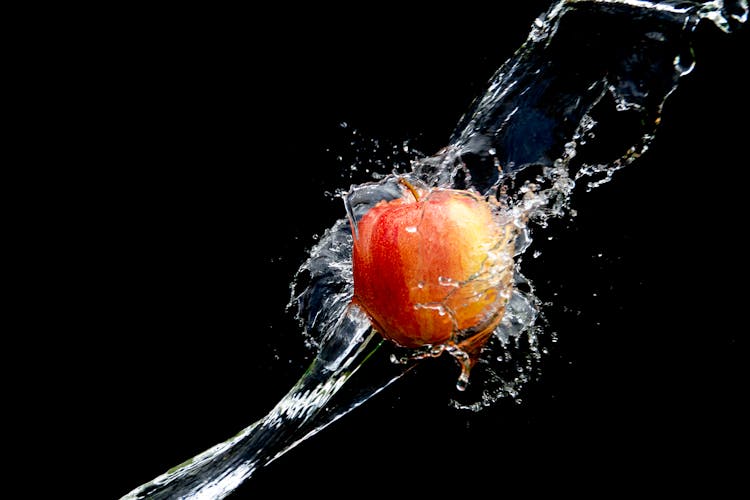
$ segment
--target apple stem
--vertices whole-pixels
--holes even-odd
[[[420,198],[418,193],[416,189],[409,181],[402,177],[400,177],[399,180],[400,183],[407,187],[414,197],[417,202],[419,202]]]

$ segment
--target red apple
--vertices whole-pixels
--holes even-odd
[[[512,289],[514,235],[512,225],[503,221],[495,208],[477,194],[465,190],[443,189],[417,190],[406,181],[403,197],[390,201],[381,201],[362,216],[354,232],[353,257],[354,302],[368,314],[375,329],[384,337],[403,347],[414,348],[423,346],[452,345],[457,346],[472,357],[482,347],[502,318]]]

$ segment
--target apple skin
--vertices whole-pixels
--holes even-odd
[[[417,190],[410,186],[403,197],[390,201],[381,201],[362,216],[354,232],[353,257],[354,303],[367,313],[375,329],[384,337],[405,348],[452,344],[461,347],[472,356],[483,345],[501,320],[512,289],[514,233],[511,224],[502,223],[490,204],[472,191],[445,189]]]

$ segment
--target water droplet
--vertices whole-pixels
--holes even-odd
[[[434,303],[417,303],[412,307],[417,310],[422,309],[428,309],[433,310],[437,312],[439,316],[446,316],[447,312],[444,307],[440,304]]]
[[[415,226],[407,226],[406,228],[405,226],[405,231],[409,233],[416,233],[417,231],[417,227]]]
[[[456,383],[456,389],[459,391],[465,391],[468,386],[469,380],[469,375],[468,371],[462,371]]]
[[[460,285],[456,281],[449,277],[439,276],[438,279],[438,283],[442,286],[446,286],[457,287]]]

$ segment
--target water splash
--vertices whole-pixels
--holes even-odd
[[[570,195],[580,184],[591,190],[611,180],[616,172],[640,157],[654,140],[666,99],[695,64],[690,46],[691,34],[702,20],[730,33],[747,20],[747,2],[704,2],[586,1],[559,1],[535,21],[526,42],[495,74],[486,93],[472,105],[444,150],[429,158],[417,154],[407,166],[396,166],[429,185],[475,189],[502,202],[524,223],[517,247],[521,258],[539,228],[571,213]],[[232,438],[132,492],[125,498],[223,498],[257,470],[351,410],[410,370],[414,363],[396,364],[381,360],[404,359],[392,346],[377,343],[364,318],[348,307],[351,291],[351,235],[347,220],[341,219],[322,235],[295,279],[291,306],[299,317],[309,345],[317,356],[312,368],[268,416]],[[504,396],[516,397],[534,372],[535,362],[544,354],[538,339],[546,334],[539,324],[543,312],[531,282],[524,277],[519,257],[508,312],[482,357],[477,375],[472,373],[473,399],[452,402],[455,407],[475,411],[488,406]],[[354,187],[340,196],[368,196],[373,200],[396,196],[377,175],[371,185]],[[374,376],[362,380],[358,368],[366,361]]]
[[[396,169],[390,176],[375,175],[376,182],[354,185],[342,194],[351,220],[356,221],[379,200],[392,200],[402,195],[393,179],[398,175],[414,175],[420,182],[432,186],[472,189],[501,201],[520,230],[516,256],[522,255],[534,240],[527,222],[543,229],[552,220],[572,215],[571,194],[583,182],[587,192],[610,181],[616,172],[639,158],[654,140],[666,100],[694,66],[689,36],[703,19],[709,19],[724,30],[731,26],[724,16],[738,9],[714,2],[707,4],[679,2],[590,1],[558,2],[535,21],[526,42],[494,75],[485,94],[479,97],[462,118],[447,147],[434,156],[414,156],[407,170]],[[543,311],[517,260],[512,307],[485,353],[484,359],[502,359],[511,368],[501,377],[492,363],[482,362],[478,371],[484,371],[477,401],[452,402],[453,406],[477,410],[492,405],[499,397],[517,395],[521,386],[531,378],[542,349],[538,343],[543,330],[537,323]],[[329,324],[351,299],[350,227],[342,221],[312,249],[310,260],[299,270],[312,279],[293,283],[299,292],[290,305],[296,305],[303,325]],[[336,297],[336,307],[321,308],[321,301]],[[512,357],[510,341],[524,346]],[[739,11],[747,13],[747,5],[741,3]],[[393,356],[404,362],[410,355]],[[735,13],[735,21],[745,19]]]

